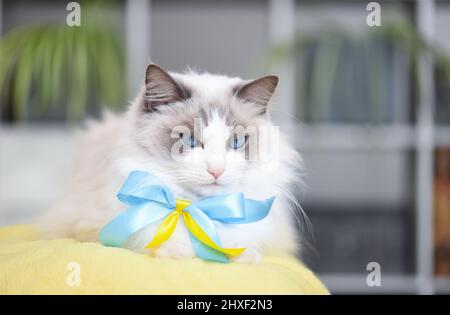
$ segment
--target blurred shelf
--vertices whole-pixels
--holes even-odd
[[[392,150],[396,151],[401,150],[415,149],[419,147],[418,134],[418,127],[406,125],[398,125],[370,126],[346,124],[301,125],[287,124],[283,124],[282,130],[288,134],[295,145],[303,150],[362,150],[380,150],[387,151]],[[433,146],[437,147],[444,146],[450,146],[450,127],[444,127],[440,126],[433,129]]]
[[[416,278],[413,276],[397,275],[393,274],[385,276],[381,275],[381,286],[368,286],[366,280],[367,274],[319,274],[319,278],[323,281],[331,293],[348,293],[371,294],[396,293],[417,293]]]
[[[434,139],[436,146],[449,147],[450,147],[450,127],[439,127],[435,128],[435,139]]]
[[[435,288],[436,293],[445,294],[450,294],[450,277],[436,277],[434,282]]]
[[[338,274],[319,274],[318,276],[325,284],[331,293],[340,294],[350,293],[369,294],[377,294],[396,293],[413,294],[420,293],[421,284],[418,279],[414,275],[392,274],[381,276],[381,286],[377,287],[375,286],[371,287],[367,285],[366,280],[367,274],[350,274],[340,273]],[[450,277],[434,277],[434,293],[439,294],[450,294]]]

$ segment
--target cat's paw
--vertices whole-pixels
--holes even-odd
[[[238,256],[231,259],[233,262],[251,264],[259,264],[262,260],[262,256],[261,252],[257,249],[256,248],[248,247],[242,254]]]
[[[177,242],[167,242],[163,244],[153,252],[155,257],[164,258],[185,259],[189,259],[195,257],[195,254],[192,248],[192,246],[185,244]]]

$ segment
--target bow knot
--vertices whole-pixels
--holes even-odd
[[[191,202],[188,200],[177,198],[176,201],[175,211],[176,211],[180,214],[189,206]]]
[[[184,199],[175,198],[169,188],[161,184],[159,180],[151,174],[140,171],[133,171],[128,177],[118,194],[118,199],[129,207],[106,225],[100,232],[99,239],[103,245],[121,247],[131,235],[153,223],[162,220],[161,224],[152,239],[146,247],[156,247],[168,240],[175,229],[180,216],[181,216],[188,230],[196,255],[204,259],[220,262],[228,262],[228,256],[239,256],[246,248],[223,248],[216,229],[216,221],[229,224],[243,224],[258,221],[267,216],[275,197],[262,201],[246,199],[242,193],[236,193],[209,197],[192,202]]]

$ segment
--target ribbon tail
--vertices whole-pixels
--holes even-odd
[[[158,228],[152,240],[146,247],[147,248],[155,247],[160,245],[169,239],[176,227],[179,218],[179,214],[177,211],[173,211],[170,215],[167,216]]]
[[[210,261],[222,263],[227,263],[229,262],[229,258],[224,254],[204,244],[196,238],[193,234],[189,232],[189,235],[195,252],[198,257],[205,260]]]
[[[99,239],[102,244],[107,246],[122,247],[130,236],[141,229],[150,224],[159,221],[168,215],[170,210],[156,203],[151,203],[142,205],[132,206],[121,213],[107,224],[99,233]]]
[[[189,230],[199,241],[217,251],[232,257],[239,256],[246,248],[223,248],[214,242],[209,236],[192,217],[189,212],[185,211],[183,214],[183,218],[186,225]]]

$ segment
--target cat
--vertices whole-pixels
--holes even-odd
[[[275,168],[263,161],[268,151],[256,149],[251,159],[250,148],[252,143],[258,145],[260,129],[274,127],[268,111],[269,102],[278,84],[278,76],[271,75],[250,81],[219,75],[190,71],[183,73],[168,72],[157,65],[149,64],[145,73],[145,83],[139,93],[124,114],[107,114],[101,122],[93,122],[81,136],[74,170],[67,193],[40,219],[39,224],[47,238],[71,237],[81,241],[98,241],[98,234],[102,227],[127,207],[115,197],[128,174],[134,170],[147,171],[160,178],[173,192],[176,197],[192,200],[220,193],[243,192],[245,197],[262,200],[275,196],[275,200],[267,217],[260,221],[248,224],[216,224],[224,248],[246,247],[245,251],[233,260],[237,262],[250,263],[260,263],[263,254],[293,254],[298,251],[301,243],[296,232],[297,214],[288,187],[301,180],[302,159],[299,153],[290,145],[282,134],[278,133],[275,140],[268,136],[269,148],[278,152]],[[177,258],[194,258],[195,254],[185,224],[180,220],[171,238],[156,249],[142,249],[148,244],[158,227],[156,223],[134,234],[124,246],[136,251],[148,251],[156,257]]]

